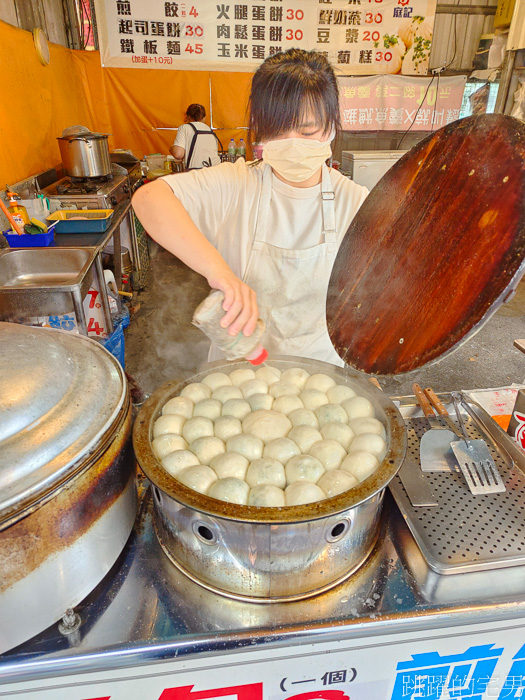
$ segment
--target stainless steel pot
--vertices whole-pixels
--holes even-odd
[[[111,174],[111,162],[108,143],[108,135],[90,132],[58,137],[60,153],[64,169],[68,176],[83,178],[105,176]]]
[[[119,363],[95,341],[63,332],[0,322],[0,351],[4,360],[0,368],[0,572],[0,654],[33,636],[61,618],[66,610],[78,604],[105,576],[123,549],[132,527],[136,511],[136,493],[131,445],[131,405],[125,377]]]
[[[163,468],[154,455],[151,446],[153,426],[167,400],[179,394],[186,384],[200,381],[211,372],[251,366],[245,361],[231,363],[218,362],[207,365],[205,371],[182,382],[169,382],[152,394],[139,413],[134,428],[134,448],[138,461],[153,484],[156,531],[163,549],[172,562],[189,577],[206,588],[230,597],[248,601],[277,602],[306,598],[325,591],[343,581],[362,565],[372,551],[378,535],[384,490],[401,465],[406,451],[406,435],[403,419],[391,400],[357,372],[316,361],[295,357],[269,359],[268,364],[283,370],[292,367],[302,367],[310,372],[321,372],[331,376],[339,383],[346,384],[372,401],[378,418],[385,424],[387,435],[387,454],[376,472],[357,487],[338,496],[308,505],[282,508],[257,508],[226,503],[195,492],[174,479]]]

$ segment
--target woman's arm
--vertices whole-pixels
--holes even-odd
[[[210,287],[224,291],[225,297],[223,307],[226,312],[221,322],[222,327],[229,327],[229,334],[234,335],[241,331],[247,336],[254,331],[258,316],[258,311],[255,292],[237,277],[216,249],[206,238],[195,225],[180,201],[166,183],[160,179],[137,189],[132,201],[134,210],[150,236],[166,249],[181,260],[192,269],[206,278]]]
[[[172,145],[169,150],[170,150],[171,156],[172,154],[177,161],[182,161],[184,158],[185,154],[185,150],[182,146]]]

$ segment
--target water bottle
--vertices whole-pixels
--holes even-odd
[[[241,137],[237,150],[237,156],[240,157],[246,157],[246,146],[245,142]]]
[[[222,307],[224,296],[223,291],[215,290],[202,302],[198,306],[193,314],[192,323],[210,338],[221,349],[228,360],[244,358],[254,365],[260,364],[266,360],[269,352],[259,343],[265,331],[265,322],[259,318],[254,332],[246,338],[241,332],[236,336],[232,336],[228,333],[228,329],[220,327],[220,321],[226,312]]]
[[[234,162],[236,158],[237,149],[236,144],[233,138],[232,138],[229,143],[228,148],[228,159],[230,162]]]

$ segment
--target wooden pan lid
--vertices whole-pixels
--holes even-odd
[[[411,371],[444,355],[478,330],[514,289],[525,269],[525,124],[516,119],[501,115],[478,115],[454,122],[424,139],[393,166],[370,193],[346,233],[336,259],[329,284],[326,315],[330,337],[339,356],[349,365],[364,372],[378,374],[396,374]]]

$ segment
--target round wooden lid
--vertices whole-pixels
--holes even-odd
[[[328,290],[326,315],[330,337],[340,357],[349,365],[364,372],[378,374],[397,374],[414,370],[452,350],[479,328],[509,295],[525,271],[525,123],[505,115],[478,115],[454,122],[427,137],[398,161],[377,184],[363,204],[344,237],[333,268]]]

